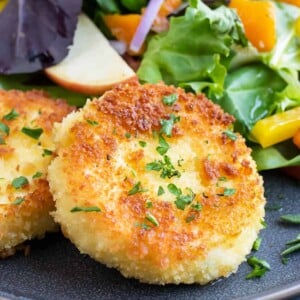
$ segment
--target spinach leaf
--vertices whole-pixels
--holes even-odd
[[[260,63],[256,64],[248,65],[240,68],[227,75],[225,82],[225,90],[222,98],[221,98],[216,102],[221,105],[224,110],[231,114],[236,118],[235,129],[245,135],[247,135],[255,123],[259,120],[271,114],[273,109],[274,103],[278,93],[282,91],[288,84],[274,71]]]

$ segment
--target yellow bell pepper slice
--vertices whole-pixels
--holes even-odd
[[[293,137],[293,142],[300,150],[300,128],[299,128]]]
[[[292,138],[300,127],[300,107],[299,107],[280,113],[274,115],[263,119],[258,121],[252,129],[251,134],[261,145],[263,148],[268,147],[288,139]]]

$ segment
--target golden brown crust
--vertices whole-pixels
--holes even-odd
[[[75,110],[63,100],[55,100],[51,98],[45,93],[41,91],[33,91],[23,92],[15,90],[8,91],[0,90],[0,118],[1,126],[7,126],[9,133],[0,130],[1,143],[0,144],[0,213],[0,252],[2,256],[7,256],[9,253],[14,254],[13,248],[27,239],[44,235],[46,231],[51,231],[57,228],[49,214],[54,208],[54,202],[46,179],[47,167],[52,157],[51,153],[45,155],[44,151],[54,150],[52,138],[52,130],[55,122],[59,122],[70,112]],[[25,127],[32,129],[42,129],[41,135],[36,138],[32,138],[21,131]],[[26,178],[28,182],[17,189],[13,184],[13,180],[21,176]],[[5,117],[14,111],[15,115],[13,118]]]
[[[78,246],[83,251],[111,266],[116,266],[127,276],[135,276],[144,281],[165,283],[177,281],[171,273],[186,268],[186,262],[204,261],[220,244],[225,250],[237,247],[238,238],[253,227],[254,236],[260,227],[260,220],[263,216],[264,197],[261,179],[257,173],[252,159],[242,137],[237,133],[235,141],[224,133],[231,125],[234,119],[202,95],[194,95],[172,86],[146,84],[142,86],[133,81],[117,87],[89,103],[82,111],[65,122],[58,131],[58,155],[49,171],[51,188],[55,196],[57,209],[56,220],[63,224],[64,231]],[[155,150],[159,144],[158,137],[152,134],[161,130],[161,119],[168,120],[172,113],[181,119],[175,124],[172,131],[172,137],[165,137],[170,147],[167,153],[176,169],[181,173],[181,177],[161,178],[160,172],[146,169],[147,164],[164,158]],[[175,183],[186,195],[190,187],[196,195],[192,203],[202,204],[202,211],[196,211],[190,204],[183,210],[177,208],[175,203],[176,197],[168,192],[168,183]],[[75,234],[76,226],[74,217],[84,232],[91,232],[106,245],[92,247],[97,241],[85,241]],[[76,216],[69,211],[75,206],[83,207],[96,206],[102,209],[101,213],[80,213]],[[168,106],[163,103],[162,97],[177,93],[178,99],[174,105]],[[146,191],[129,196],[129,192],[138,181]],[[235,267],[221,267],[217,276],[227,276]],[[202,283],[211,280],[212,276],[198,278],[194,273],[189,279]],[[144,218],[150,212],[160,225],[156,226]],[[152,269],[153,275],[139,273],[139,269]],[[157,196],[158,186],[164,186],[165,195]],[[140,140],[148,143],[144,148],[139,145]],[[248,249],[253,241],[252,235],[247,243]],[[146,204],[149,200],[153,204],[150,209]],[[63,186],[58,186],[58,182],[64,182]],[[166,276],[169,271],[171,279]],[[90,121],[97,122],[93,126]],[[126,267],[125,260],[130,267]],[[188,282],[187,278],[181,281]]]

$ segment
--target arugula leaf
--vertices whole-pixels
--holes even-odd
[[[152,37],[137,74],[141,81],[154,83],[162,80],[168,84],[182,85],[192,83],[196,84],[201,92],[205,88],[213,89],[216,94],[221,95],[223,90],[223,86],[229,62],[233,54],[230,47],[234,43],[245,45],[247,44],[240,21],[234,11],[223,6],[216,9],[212,10],[199,0],[190,1],[190,6],[186,11],[185,16],[171,18],[169,30],[168,31]]]

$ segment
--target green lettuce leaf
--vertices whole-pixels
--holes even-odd
[[[286,88],[287,84],[276,72],[261,63],[249,65],[239,68],[227,75],[225,82],[225,88],[223,97],[215,101],[227,112],[231,114],[236,118],[235,129],[247,137],[249,132],[257,121],[271,114],[274,106],[274,101],[278,96],[277,94],[281,92]]]
[[[276,26],[277,40],[275,46],[271,52],[261,54],[263,60],[265,64],[276,70],[287,69],[291,71],[297,78],[297,71],[300,71],[300,49],[299,45],[300,41],[300,37],[296,33],[296,24],[295,20],[300,16],[300,9],[293,5],[290,5],[278,2],[274,2],[276,10]]]
[[[296,166],[300,166],[300,158],[299,149],[297,149],[293,143],[289,140],[268,148],[263,148],[257,145],[252,148],[252,155],[255,160],[257,164],[257,167],[259,171],[279,168],[283,167]]]
[[[24,75],[0,75],[0,89],[8,90],[13,89],[22,90],[24,91],[33,89],[46,91],[51,96],[54,98],[58,98],[65,99],[70,105],[74,105],[79,107],[84,105],[88,96],[83,95],[73,92],[67,90],[54,84],[49,81],[40,73],[34,73],[36,74]]]
[[[190,6],[186,11],[185,16],[171,18],[170,27],[168,31],[156,36],[152,37],[137,74],[141,81],[154,83],[162,80],[168,84],[183,85],[191,83],[197,86],[198,91],[213,88],[214,95],[222,95],[224,81],[227,73],[227,68],[233,53],[230,46],[235,43],[246,45],[246,39],[243,32],[242,26],[235,13],[231,10],[223,6],[215,10],[212,10],[200,1],[190,1]]]

